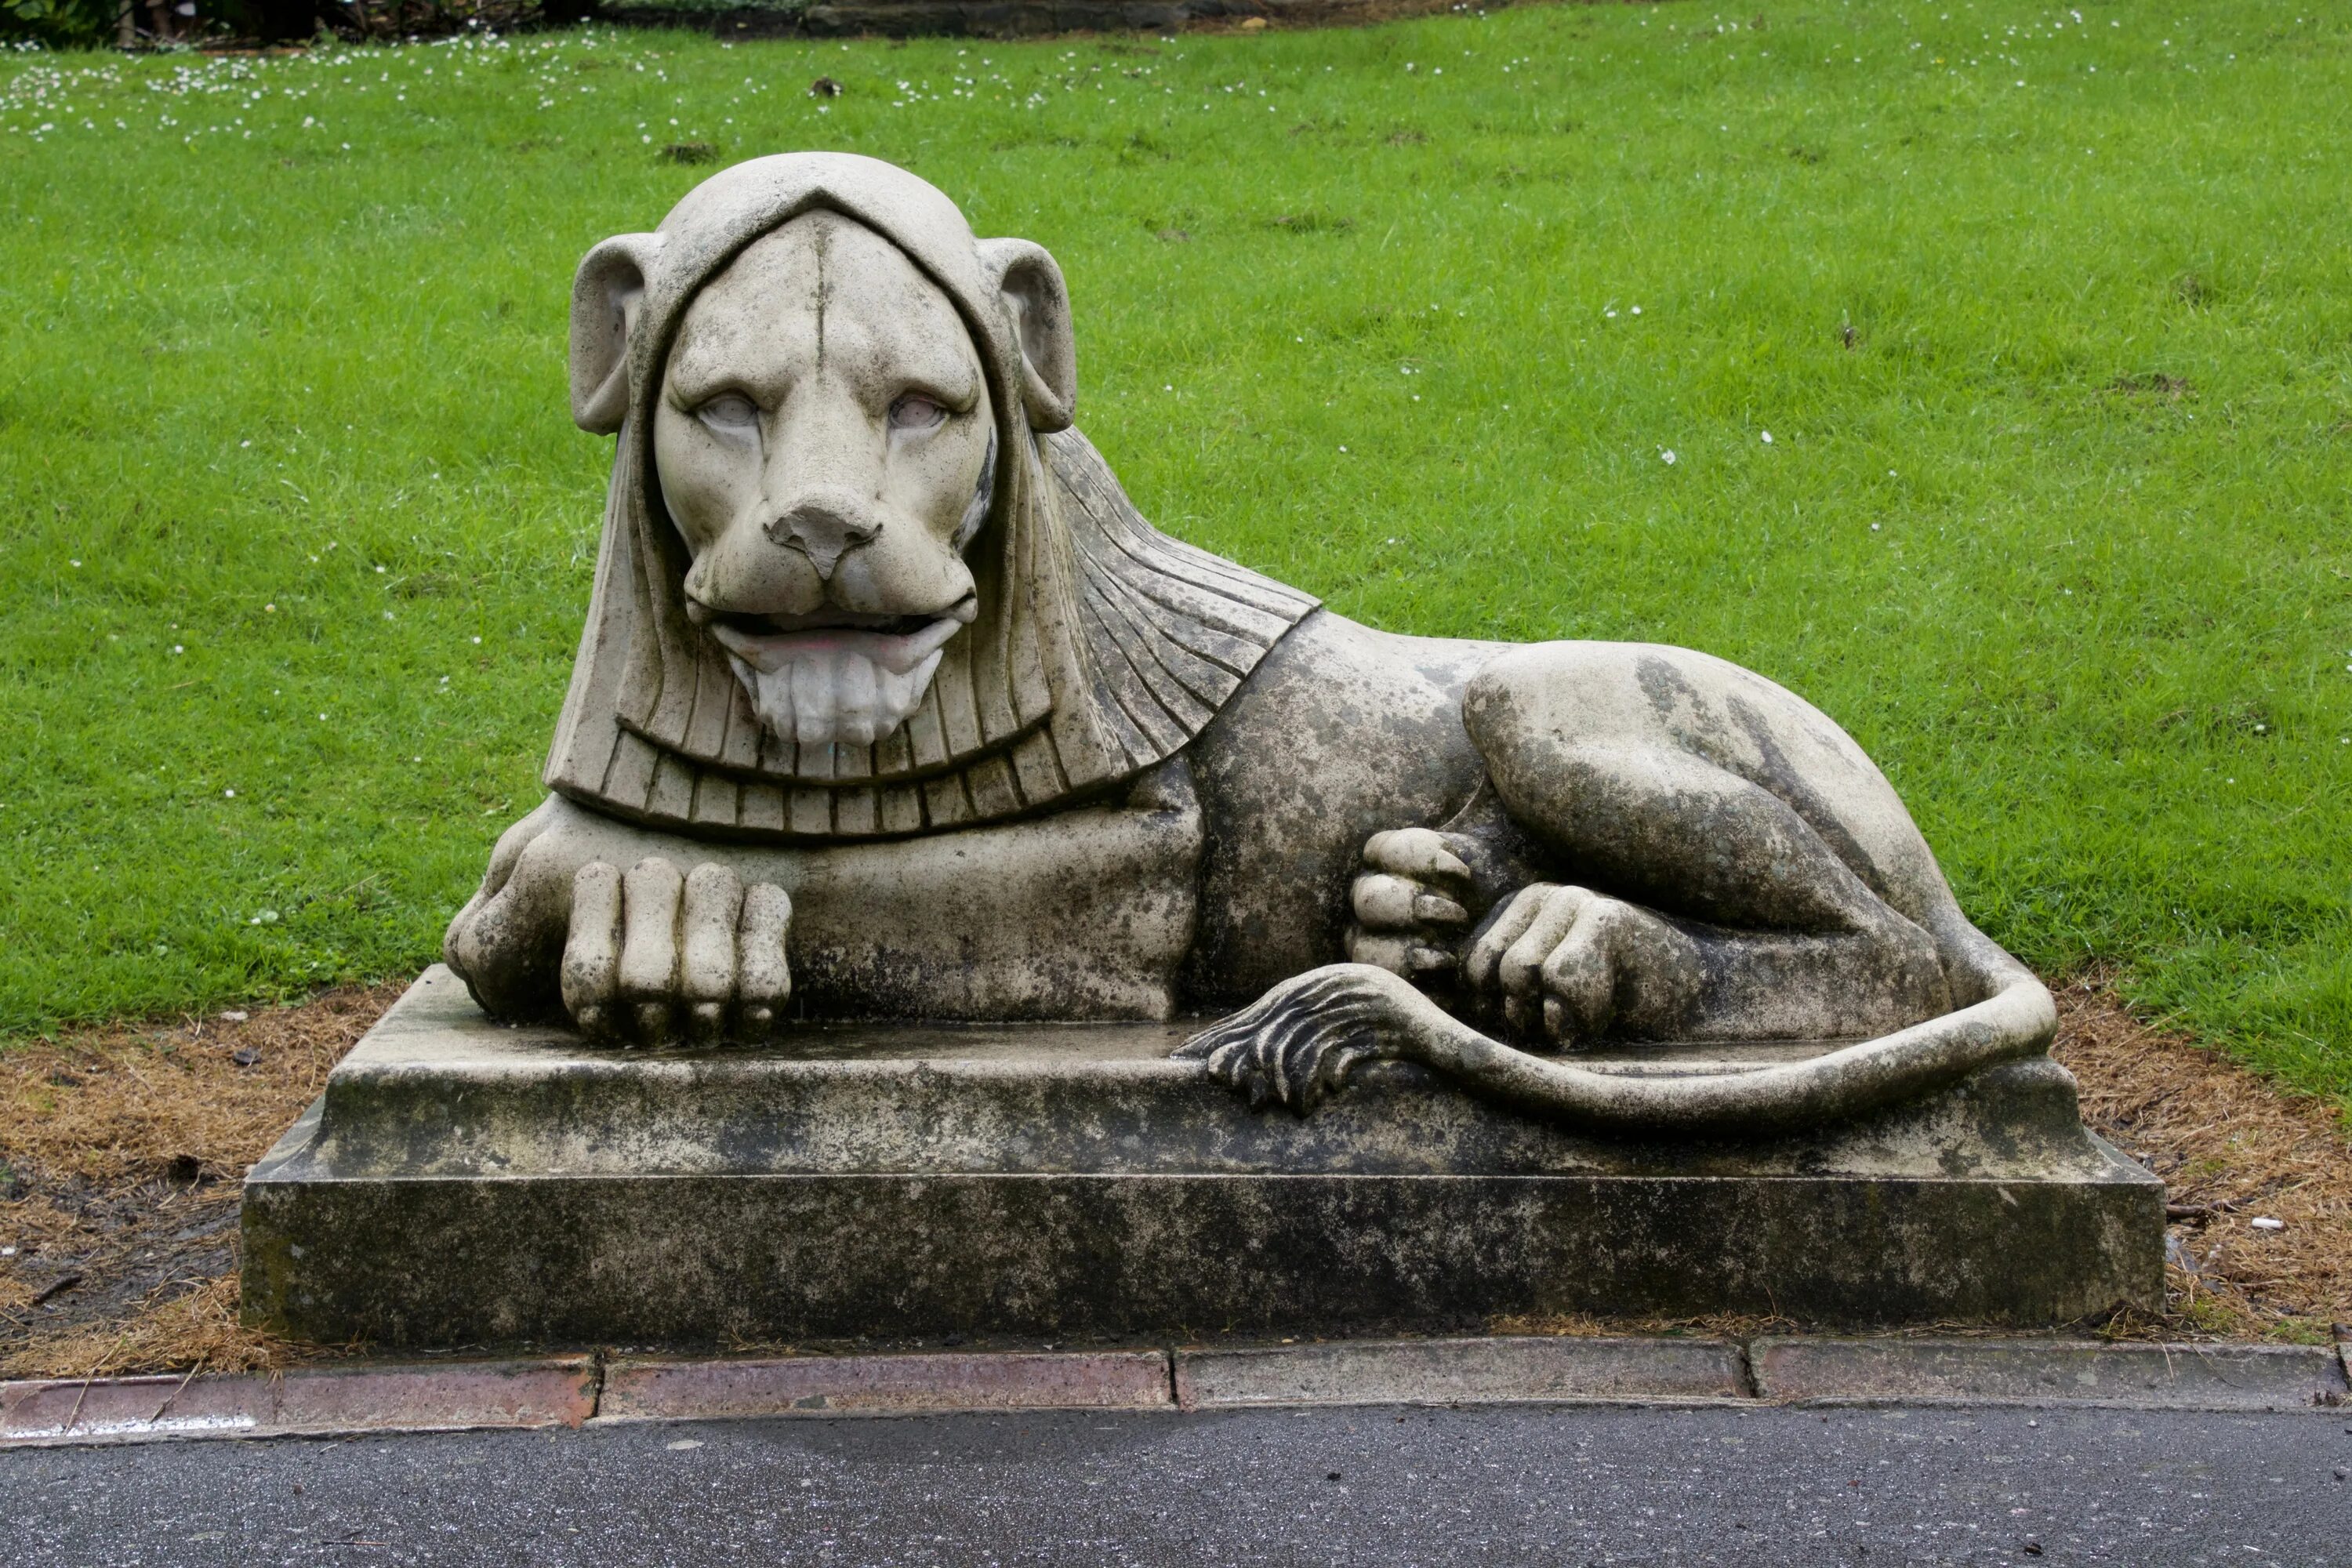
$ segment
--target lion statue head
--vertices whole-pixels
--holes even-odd
[[[606,239],[586,256],[573,283],[570,358],[576,423],[618,438],[590,613],[545,777],[559,794],[625,818],[717,837],[835,838],[910,833],[1010,816],[1120,783],[1183,748],[1314,599],[1160,534],[1140,517],[1093,447],[1074,427],[1076,356],[1066,287],[1052,256],[1024,239],[978,239],[943,193],[897,166],[851,154],[798,153],[730,167],[688,194],[656,231]]]

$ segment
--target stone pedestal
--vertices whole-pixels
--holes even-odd
[[[1496,1110],[1404,1065],[1376,1064],[1309,1120],[1246,1106],[1170,1052],[1187,1025],[811,1026],[772,1050],[624,1052],[589,1047],[565,1031],[492,1025],[444,968],[427,972],[331,1077],[326,1091],[247,1178],[243,1220],[247,1319],[301,1338],[415,1347],[517,1342],[702,1344],[862,1334],[1167,1332],[1459,1322],[1490,1314],[1769,1314],[1827,1322],[2060,1322],[2161,1299],[2162,1186],[2079,1126],[2072,1079],[2046,1059],[2008,1063],[1923,1100],[1803,1137],[1697,1142],[1594,1136]],[[1806,1046],[1654,1050],[1594,1064],[1626,1072],[1679,1072],[1786,1059]]]

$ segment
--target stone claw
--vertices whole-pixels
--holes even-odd
[[[667,860],[648,857],[625,873],[603,861],[583,865],[572,879],[571,923],[561,972],[562,1002],[585,1037],[612,1044],[661,1046],[683,1037],[702,1045],[731,1040],[756,1042],[772,1037],[792,984],[785,948],[791,916],[790,897],[772,883],[744,885],[731,868],[708,862],[684,876]]]

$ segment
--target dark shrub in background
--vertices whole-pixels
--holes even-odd
[[[590,11],[590,0],[0,0],[0,42],[34,41],[51,47],[101,46],[148,47],[159,44],[236,41],[285,42],[309,39],[322,31],[352,39],[439,36],[462,30],[582,20]]]
[[[133,22],[127,0],[0,0],[0,39],[11,42],[33,41],[55,47],[127,41],[125,32],[136,37],[139,22]],[[171,16],[167,9],[164,23],[141,16],[149,32],[158,26],[191,26],[190,18]]]

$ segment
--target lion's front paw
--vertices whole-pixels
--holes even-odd
[[[1634,1022],[1670,1013],[1681,994],[1703,977],[1703,968],[1689,941],[1650,910],[1581,888],[1538,883],[1521,889],[1481,932],[1464,963],[1464,979],[1473,997],[1490,1008],[1498,1004],[1507,1030],[1523,1038],[1540,1038],[1561,1049],[1590,1046],[1633,1015]]]
[[[1174,1053],[1175,1057],[1204,1060],[1208,1072],[1247,1098],[1254,1108],[1274,1100],[1304,1116],[1328,1093],[1341,1087],[1357,1063],[1397,1055],[1391,1037],[1382,1027],[1394,1005],[1387,988],[1400,984],[1394,975],[1366,964],[1328,965],[1279,984],[1250,1006],[1193,1037]]]
[[[1367,841],[1362,853],[1363,868],[1350,889],[1351,922],[1346,933],[1347,952],[1353,962],[1370,964],[1423,985],[1451,980],[1456,966],[1456,951],[1468,927],[1473,873],[1443,835],[1425,827],[1379,833]]]
[[[573,879],[570,929],[560,971],[563,1005],[583,1033],[593,1038],[658,1046],[684,1032],[698,1041],[764,1039],[774,1031],[792,987],[784,947],[793,907],[783,889],[762,882],[746,887],[728,867],[708,862],[684,877],[669,860],[649,856],[625,873],[601,860],[580,867]]]

